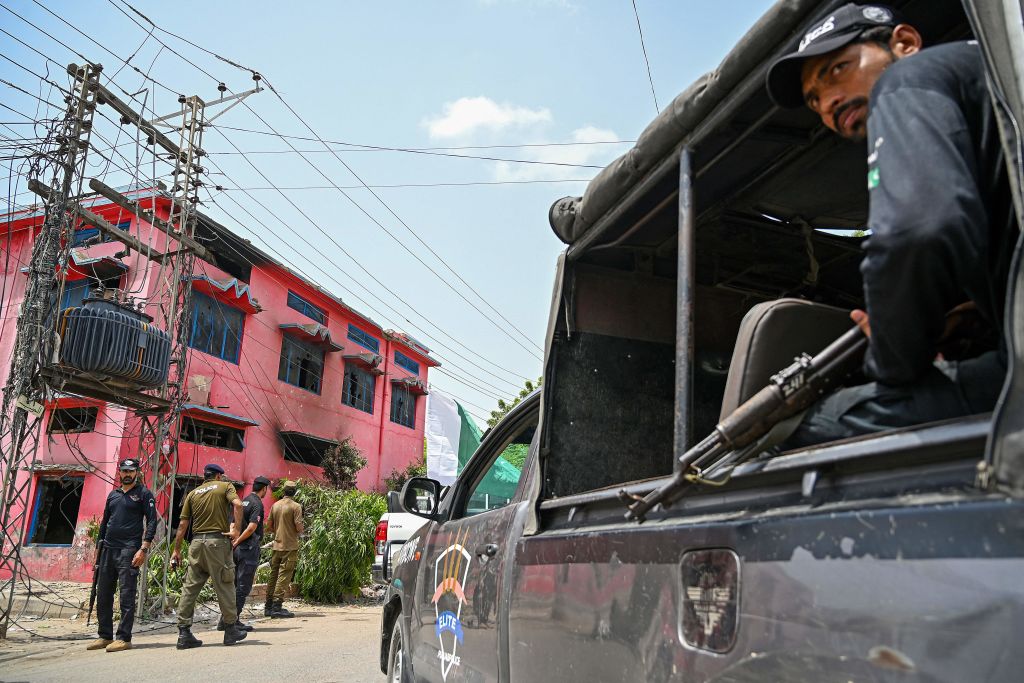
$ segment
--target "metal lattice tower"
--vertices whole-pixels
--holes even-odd
[[[23,572],[20,556],[28,507],[28,494],[39,445],[40,419],[47,396],[47,388],[39,370],[50,361],[55,345],[56,300],[54,289],[60,282],[57,277],[58,267],[65,265],[69,257],[74,210],[71,203],[72,189],[80,195],[102,66],[87,64],[69,69],[75,80],[67,98],[68,108],[55,142],[57,146],[51,155],[57,166],[49,189],[37,178],[30,179],[30,187],[45,188],[45,219],[33,246],[25,296],[17,323],[17,332],[9,377],[4,389],[0,419],[1,471],[3,488],[0,500],[0,639],[5,638],[10,624],[16,587]]]
[[[189,397],[186,385],[191,287],[195,250],[182,248],[174,254],[167,286],[169,296],[164,329],[174,331],[169,379],[161,391],[161,396],[172,404],[170,411],[159,416],[155,422],[146,418],[140,436],[139,453],[144,457],[143,472],[149,472],[152,492],[157,501],[160,521],[153,547],[160,549],[164,557],[160,594],[150,605],[155,610],[162,610],[166,604],[168,567],[174,531],[170,526],[174,505],[174,495],[181,410]],[[201,165],[205,104],[198,96],[182,98],[182,119],[171,194],[172,201],[168,224],[177,227],[178,236],[194,241],[197,218],[198,191],[203,170]],[[144,565],[139,596],[139,615],[146,615],[149,590],[148,566]]]

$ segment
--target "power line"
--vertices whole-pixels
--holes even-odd
[[[117,151],[116,152],[117,146],[116,145],[112,145],[111,144],[110,141],[105,138],[96,131],[96,134],[99,139],[104,142],[108,145],[111,145],[111,146],[110,149],[115,150],[115,153],[120,157],[125,160],[126,163],[131,164],[131,161],[127,160],[119,151]],[[457,376],[452,378],[455,379],[461,383],[474,389],[478,391],[480,391],[484,393],[488,393],[488,390],[484,389],[477,385],[472,383],[468,383],[463,379],[459,378]],[[500,380],[504,382],[508,381],[503,378],[499,377],[496,375],[494,375],[485,369],[480,366],[477,365],[468,359],[463,359],[467,362],[473,365],[483,371],[493,375],[495,378]],[[522,376],[510,371],[506,370],[500,366],[488,360],[489,361],[486,361],[492,364],[493,364],[500,369],[502,369],[509,373],[517,376],[518,377],[522,378]],[[128,169],[118,165],[114,162],[114,166],[119,169],[131,175],[131,173]],[[275,215],[275,219],[276,217],[282,224],[283,225],[288,226],[288,224],[279,217]],[[493,385],[491,385],[484,380],[479,380],[477,377],[478,381],[483,382],[483,383],[496,389],[497,389],[497,387],[493,387]],[[101,115],[102,115],[116,125],[116,123],[111,119],[101,112],[100,111]],[[412,321],[408,321],[408,319],[404,317],[406,316],[401,316],[401,314],[399,314],[402,318],[406,320],[410,325]],[[107,161],[113,163],[111,159],[108,158],[110,157],[104,157]],[[509,386],[515,388],[516,384],[515,386],[513,383],[508,383]],[[448,336],[458,343],[454,338],[449,335],[445,335]],[[497,390],[499,391],[503,393],[504,393],[505,390]],[[439,328],[437,329],[443,333],[445,333]],[[467,347],[466,347],[468,351],[473,351]],[[480,357],[484,360],[487,360],[486,358]],[[263,208],[268,210],[267,207],[263,207]],[[395,296],[401,300],[396,294]],[[441,373],[444,374],[449,374],[447,373]],[[244,211],[244,207],[239,207],[243,208]],[[465,346],[461,344],[460,342],[460,345]],[[248,211],[245,212],[249,213]],[[108,166],[109,168],[109,163]],[[343,270],[345,269],[340,269]]]
[[[332,179],[304,155],[300,154],[301,158],[337,189],[347,200],[432,273],[442,283],[467,303],[504,334],[540,361],[540,356],[530,350],[471,301],[460,291],[438,273],[348,194],[334,183]],[[367,186],[366,182],[333,150],[333,155],[352,176],[421,244],[436,258],[466,287],[502,320],[538,350],[542,351],[541,347],[531,340],[475,289],[415,232],[380,196]],[[278,99],[326,149],[330,147],[292,106],[283,97],[265,77],[261,77]],[[160,40],[172,52],[215,81],[221,83],[217,78]],[[271,132],[279,132],[242,99],[241,104],[248,110]],[[161,31],[167,32],[125,1],[119,1]],[[217,56],[237,68],[251,72],[256,80],[258,73],[234,62]],[[243,154],[244,159],[268,182],[268,178]],[[237,151],[242,152],[223,132],[218,131]],[[283,197],[305,216],[301,210],[282,192]],[[286,140],[289,147],[295,149],[291,142]],[[113,0],[108,0],[113,5],[117,7]],[[332,243],[341,248],[332,238]]]
[[[660,110],[653,82],[650,65],[646,49],[641,25],[636,4],[636,0],[632,0],[632,4],[636,21],[642,49],[648,77],[657,113],[660,114]]]
[[[339,186],[343,189],[363,189],[367,188],[378,189],[411,188],[459,187],[478,186],[496,186],[546,184],[590,182],[590,179],[557,179],[506,181],[477,181],[455,182],[413,183],[354,185]],[[217,186],[217,190],[221,192],[263,190],[272,190],[276,188],[268,186],[259,186],[240,188]],[[280,189],[290,191],[335,189],[335,186],[326,185],[318,186],[281,186]]]
[[[470,384],[466,386],[473,386],[471,387],[479,391],[481,389],[480,387],[475,385]],[[457,379],[461,383],[465,383],[465,381],[459,378],[456,377],[452,379]],[[127,169],[121,168],[123,167],[117,167],[120,168],[126,172],[128,172]],[[284,224],[287,225],[289,224],[284,221],[280,221]],[[103,140],[107,142],[106,143],[110,144],[111,143],[107,140]],[[124,158],[123,155],[118,154],[118,156]],[[146,75],[143,75],[143,77],[146,77]],[[442,371],[442,374],[446,374],[448,373],[443,373]],[[482,390],[485,392],[486,392],[486,390]],[[173,49],[170,51],[174,51]],[[115,56],[117,57],[116,53]],[[128,162],[129,164],[131,163],[129,162]],[[281,220],[280,217],[279,220]],[[482,367],[481,370],[483,370]],[[120,58],[119,56],[118,58]],[[392,294],[394,294],[393,292]],[[397,296],[396,298],[398,298]],[[490,362],[489,360],[488,362]],[[187,62],[187,59],[186,60]],[[400,301],[400,298],[399,299]]]
[[[607,145],[634,144],[636,140],[590,141],[541,143],[530,143],[425,147],[385,146],[343,141],[324,140],[327,144],[343,146],[349,148],[341,151],[352,152],[370,152],[383,151],[414,152],[501,149],[536,148],[569,147]],[[277,133],[221,124],[210,124],[209,128],[218,128],[279,138],[301,141],[318,142],[317,138],[287,134]],[[291,153],[290,149],[275,151],[256,151],[248,153],[257,154]],[[328,150],[301,150],[306,153],[321,153]]]

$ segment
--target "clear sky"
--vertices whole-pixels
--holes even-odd
[[[209,193],[203,210],[386,326],[406,331],[434,350],[444,367],[432,373],[432,386],[456,397],[482,422],[500,397],[514,396],[525,377],[538,377],[556,257],[562,246],[548,227],[547,212],[554,199],[582,193],[587,179],[629,147],[627,143],[520,147],[505,146],[634,140],[656,113],[631,0],[504,0],[280,2],[127,0],[156,25],[266,76],[284,101],[267,89],[221,116],[204,139],[215,183],[226,189]],[[177,109],[176,95],[144,79],[143,72],[178,93],[216,99],[219,80],[233,93],[253,88],[251,74],[152,27],[119,0],[0,0],[1,4],[52,35],[52,39],[0,6],[0,28],[62,64],[79,59],[71,49],[103,65],[116,84],[162,115]],[[771,3],[766,0],[636,0],[658,104],[663,107],[702,73],[712,69]],[[61,98],[23,68],[66,82],[58,67],[1,32],[0,53],[21,66],[0,58],[0,78],[60,105]],[[428,154],[334,145],[336,156],[315,140],[290,140],[301,156],[279,137],[230,129],[268,131],[358,145],[421,150]],[[35,118],[38,100],[0,83],[0,103]],[[20,115],[0,106],[0,139],[32,136]],[[138,73],[50,13],[48,9],[139,69]],[[131,176],[109,168],[108,184],[131,183]],[[126,129],[114,142],[123,146],[135,132]],[[452,155],[549,162],[533,164]],[[134,161],[133,144],[118,149]],[[94,156],[90,174],[104,171]],[[102,134],[113,139],[118,130],[110,125]],[[449,267],[481,296],[456,279]]]

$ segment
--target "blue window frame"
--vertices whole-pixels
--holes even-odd
[[[73,542],[84,485],[84,476],[38,477],[28,539],[29,544],[49,546],[70,546]]]
[[[245,316],[242,311],[223,304],[208,296],[193,291],[191,305],[192,309],[189,347],[233,363],[238,364]]]
[[[376,376],[357,365],[345,363],[344,383],[342,403],[373,415]]]
[[[418,375],[420,368],[419,363],[403,353],[395,350],[394,359],[395,364],[409,371],[414,374]]]
[[[324,351],[318,347],[285,334],[283,340],[279,366],[279,379],[283,381],[316,394],[321,393],[321,386],[324,362]]]
[[[392,385],[391,409],[390,418],[392,422],[409,428],[415,428],[415,419],[416,397],[408,388],[398,384]]]
[[[91,280],[87,279],[79,280],[66,283],[61,300],[60,311],[72,307],[81,306],[85,298],[90,294],[90,289],[94,286]]]
[[[74,231],[71,247],[77,247],[82,246],[88,241],[94,238],[98,237],[100,238],[94,242],[101,243],[113,241],[111,237],[105,233],[101,233],[99,229],[94,227],[83,227]],[[131,220],[129,219],[117,223],[116,227],[127,232],[131,225]]]
[[[287,298],[287,306],[300,312],[310,318],[323,325],[327,323],[327,314],[324,309],[310,302],[294,292],[289,291]]]
[[[379,353],[379,341],[368,333],[352,324],[348,325],[348,339],[375,353]]]

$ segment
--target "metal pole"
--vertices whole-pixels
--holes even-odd
[[[3,404],[0,413],[0,441],[7,444],[2,460],[2,490],[0,494],[0,576],[0,594],[5,594],[0,608],[0,639],[5,639],[10,622],[16,585],[22,572],[20,553],[25,533],[25,519],[29,505],[29,493],[38,450],[38,435],[46,390],[40,371],[43,365],[50,363],[54,344],[51,314],[57,309],[52,295],[58,266],[67,260],[70,227],[69,200],[76,180],[80,194],[96,101],[100,65],[88,64],[68,70],[78,79],[68,95],[69,108],[56,141],[59,146],[54,155],[57,166],[52,193],[47,197],[45,219],[33,245],[27,286],[17,323],[17,332],[9,376],[3,392]],[[19,473],[27,469],[25,478],[19,483]]]
[[[693,190],[692,153],[689,147],[683,146],[680,156],[678,206],[678,227],[676,353],[675,415],[673,471],[678,472],[681,466],[679,457],[687,451],[692,441],[693,375],[695,284],[695,212]]]

